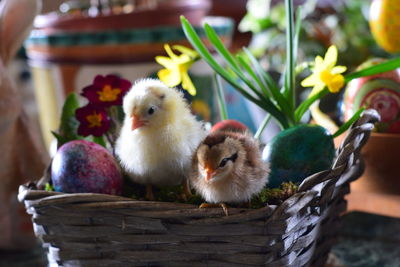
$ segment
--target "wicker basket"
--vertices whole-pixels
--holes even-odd
[[[21,185],[19,197],[25,204],[28,213],[32,214],[35,233],[48,249],[48,259],[51,266],[222,266],[323,266],[337,234],[340,221],[340,215],[346,208],[345,194],[349,193],[349,183],[360,176],[363,168],[360,152],[379,116],[375,111],[369,110],[354,124],[338,151],[338,155],[332,169],[315,174],[304,180],[297,193],[278,206],[268,206],[258,209],[230,209],[230,216],[225,216],[221,209],[200,209],[195,205],[160,202],[137,201],[122,197],[89,193],[69,194],[36,190]]]

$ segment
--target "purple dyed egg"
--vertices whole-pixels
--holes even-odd
[[[52,169],[51,173],[53,185],[56,191],[68,193],[100,193],[104,194],[121,195],[123,180],[119,167],[114,158],[105,148],[95,143],[83,140],[76,140],[67,143],[60,147],[52,161]]]

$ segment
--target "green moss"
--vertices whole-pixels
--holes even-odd
[[[282,184],[280,188],[264,188],[257,196],[253,197],[250,203],[250,208],[257,209],[266,206],[267,204],[274,205],[278,205],[297,192],[298,186],[292,182],[287,182]],[[193,195],[187,199],[184,199],[183,194],[183,189],[181,185],[176,186],[164,187],[161,188],[153,187],[154,200],[157,201],[164,202],[185,203],[195,205],[199,205],[205,202],[203,198],[199,195],[192,193]],[[124,182],[123,195],[136,200],[145,201],[146,190],[145,186],[139,184],[133,183],[130,179],[126,177]],[[247,205],[232,205],[228,203],[229,206],[236,207],[243,207]]]
[[[193,195],[187,199],[184,199],[183,194],[183,188],[181,184],[177,186],[172,186],[160,188],[153,186],[154,201],[166,202],[185,203],[190,204],[199,205],[205,201],[198,195],[192,193]],[[131,198],[135,200],[145,200],[146,190],[145,186],[143,185],[132,182],[130,178],[125,175],[124,182],[123,192],[122,194],[123,196]]]
[[[46,183],[45,187],[45,191],[50,192],[51,192],[55,191],[54,187],[49,183]]]
[[[156,201],[171,202],[181,202],[185,200],[182,197],[182,191],[183,193],[182,186],[180,185],[178,186],[167,187],[159,188],[154,188],[155,199]]]
[[[278,205],[280,204],[287,199],[297,192],[298,186],[292,182],[287,182],[282,184],[280,188],[265,188],[256,196],[251,200],[251,202],[250,206],[255,209],[263,207],[267,204],[274,205]]]

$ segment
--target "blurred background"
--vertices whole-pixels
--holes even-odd
[[[163,68],[154,61],[156,55],[165,55],[164,43],[188,45],[180,28],[179,15],[183,14],[199,29],[204,21],[209,22],[232,52],[240,53],[240,47],[248,46],[274,78],[279,82],[285,60],[285,21],[283,1],[275,0],[74,0],[70,1],[52,0],[43,0],[41,15],[35,20],[32,32],[10,67],[13,78],[22,94],[25,107],[30,118],[40,130],[44,147],[51,151],[53,140],[51,131],[57,129],[63,102],[70,91],[80,93],[81,89],[91,83],[96,74],[116,74],[132,81],[145,77],[155,77],[158,70]],[[294,0],[295,4],[302,7],[302,25],[300,41],[299,62],[313,61],[316,55],[323,55],[330,45],[335,44],[339,50],[339,65],[346,65],[351,72],[364,62],[372,58],[388,59],[400,55],[387,52],[378,45],[371,32],[369,21],[371,0]],[[360,238],[338,246],[334,249],[333,266],[343,266],[339,263],[354,261],[349,266],[396,266],[400,260],[400,252],[396,251],[390,255],[384,254],[400,243],[398,235],[398,220],[363,214],[357,217],[350,215],[345,223],[343,240],[353,235],[352,228],[355,222],[366,231],[372,229],[369,235],[361,234]],[[211,69],[203,62],[196,62],[189,72],[198,90],[198,96],[185,95],[192,104],[193,112],[206,121],[214,122],[219,119]],[[350,209],[358,209],[363,205],[372,212],[400,218],[399,201],[400,181],[379,184],[368,185],[368,192],[378,189],[380,195],[389,193],[389,197],[382,198],[376,194],[366,196],[356,194],[350,203]],[[229,118],[240,120],[254,132],[266,114],[247,101],[232,88],[225,83],[225,96],[228,103]],[[40,248],[24,256],[17,253],[0,253],[5,260],[0,262],[0,266],[40,266],[44,262]],[[338,124],[342,123],[345,106],[343,102],[345,90],[337,94],[331,94],[321,100],[320,108]],[[368,251],[379,261],[365,261],[362,254],[366,250],[350,250],[356,246],[364,246],[361,240],[377,238],[374,249]],[[400,151],[400,147],[386,142],[381,148],[392,161],[392,167],[398,162],[398,154],[391,154],[387,151]],[[263,135],[263,142],[267,142],[280,130],[272,123]],[[381,262],[379,254],[392,259],[395,265],[385,265]],[[307,91],[299,86],[297,91],[299,100],[307,96]],[[400,13],[394,18],[389,18],[395,23],[400,20]],[[398,178],[397,167],[391,175]]]

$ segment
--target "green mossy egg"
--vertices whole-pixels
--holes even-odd
[[[271,172],[270,170],[268,187],[273,188],[279,187],[284,182],[290,182],[299,183],[305,178],[314,173],[331,168],[335,155],[335,149],[332,135],[323,127],[316,125],[300,125],[288,129],[281,132],[270,141],[263,150],[263,160],[270,163]]]

